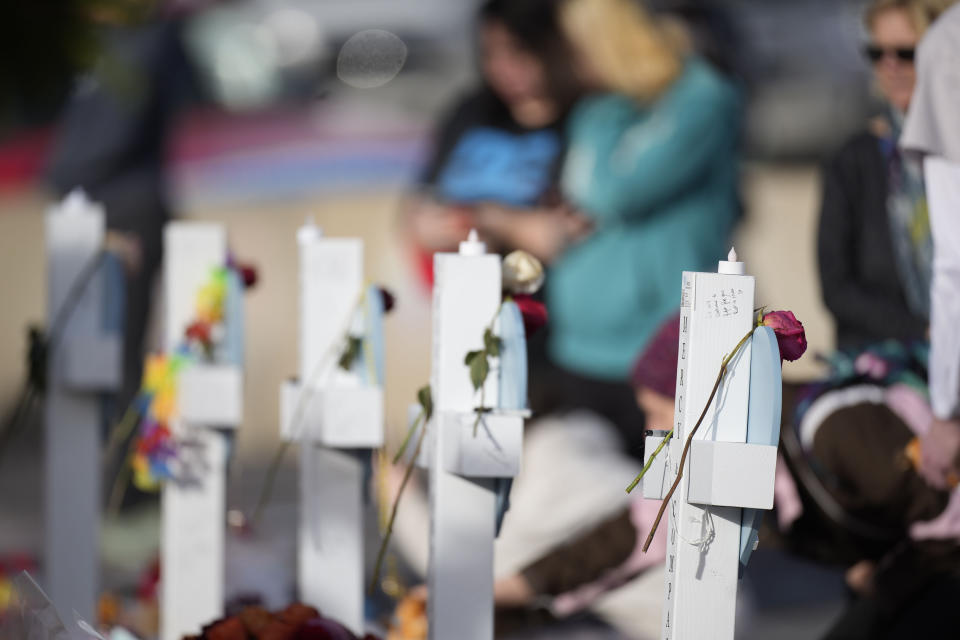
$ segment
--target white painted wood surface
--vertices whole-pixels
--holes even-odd
[[[738,572],[741,511],[739,507],[702,506],[691,504],[687,499],[690,475],[686,472],[668,508],[668,540],[662,636],[665,640],[733,639],[734,635]],[[724,357],[753,326],[754,278],[742,275],[684,272],[682,283],[682,300],[675,425],[677,446],[670,448],[668,477],[672,479],[677,474],[681,447],[706,403]],[[749,393],[750,349],[749,343],[731,363],[729,372],[694,439],[733,442],[745,442]]]
[[[178,376],[177,405],[180,419],[192,427],[235,428],[243,421],[243,377],[241,371],[234,365],[196,364],[182,370]]]
[[[83,287],[83,293],[65,325],[48,363],[48,385],[45,401],[45,576],[45,588],[60,611],[77,611],[84,619],[93,620],[99,590],[101,489],[100,444],[104,418],[98,392],[119,387],[121,373],[121,336],[103,334],[104,283],[97,273]],[[48,272],[48,329],[52,324],[82,273],[102,248],[105,234],[104,209],[90,201],[78,190],[46,213],[45,226]]]
[[[771,509],[773,505],[773,491],[777,454],[777,446],[762,445],[732,442],[702,441],[695,440],[690,445],[688,470],[690,478],[688,485],[688,502],[700,505],[731,506],[759,509]]]
[[[430,426],[433,434],[430,469],[431,540],[428,579],[430,596],[428,606],[430,640],[490,640],[493,636],[493,550],[496,498],[492,478],[469,478],[447,471],[443,456],[449,439],[460,440],[461,419],[456,414],[470,414],[479,403],[480,394],[474,391],[464,361],[466,352],[482,348],[482,335],[499,308],[501,293],[501,266],[499,256],[484,254],[478,243],[464,243],[460,254],[436,254],[434,262],[433,351],[431,383],[436,414]],[[484,400],[486,406],[497,407],[497,375],[492,371],[488,377]]]
[[[364,631],[364,553],[363,488],[366,469],[361,449],[379,447],[383,441],[383,392],[379,386],[364,384],[356,374],[339,369],[337,365],[346,331],[355,320],[364,286],[362,241],[354,238],[325,238],[317,227],[309,223],[297,232],[300,266],[300,351],[299,380],[285,382],[281,388],[281,431],[284,438],[300,443],[300,517],[298,531],[298,597],[361,635]]]
[[[362,633],[364,626],[364,602],[363,487],[364,466],[357,452],[336,449],[305,443],[300,449],[300,499],[301,509],[298,533],[298,578],[300,599],[340,622],[356,633]]]
[[[445,471],[458,475],[475,478],[491,478],[514,477],[520,472],[524,420],[525,414],[520,412],[513,413],[497,412],[485,415],[477,427],[475,413],[443,412],[439,414],[438,429],[444,433],[443,467]]]
[[[226,489],[225,480],[227,449],[225,436],[216,430],[198,428],[193,431],[180,455],[188,456],[202,472],[188,484],[165,483],[161,498],[162,523],[161,528],[162,578],[161,585],[161,637],[165,640],[181,640],[185,634],[197,634],[204,625],[223,616],[225,592],[224,588],[225,504]]]
[[[162,492],[161,572],[162,576],[161,613],[161,640],[179,640],[186,634],[197,634],[202,626],[222,616],[224,608],[225,477],[227,443],[225,434],[211,427],[235,427],[236,423],[211,424],[211,419],[219,415],[236,413],[236,397],[225,398],[230,406],[219,404],[221,399],[206,397],[197,400],[195,391],[181,387],[180,392],[187,400],[188,415],[197,409],[204,418],[203,424],[192,424],[182,419],[174,421],[173,430],[184,445],[180,453],[191,471],[189,481],[165,482]],[[225,229],[221,225],[195,222],[172,222],[165,229],[164,289],[166,310],[164,333],[165,352],[172,354],[181,343],[185,328],[194,319],[197,293],[209,280],[213,269],[226,265],[227,241]],[[187,375],[188,384],[191,375],[203,378],[203,371]]]

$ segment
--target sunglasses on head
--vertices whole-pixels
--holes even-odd
[[[877,63],[886,56],[890,55],[903,62],[913,62],[915,57],[915,48],[909,47],[902,47],[886,48],[873,45],[867,45],[864,50],[866,57],[872,62]]]

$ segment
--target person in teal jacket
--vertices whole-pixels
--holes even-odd
[[[547,301],[551,314],[550,354],[556,363],[577,372],[607,380],[626,381],[630,364],[659,326],[678,306],[682,270],[714,270],[729,248],[730,234],[739,214],[738,183],[738,142],[740,102],[736,88],[696,56],[684,59],[678,76],[653,103],[645,104],[623,94],[608,93],[584,99],[573,111],[569,124],[568,153],[561,182],[566,198],[592,222],[592,232],[579,243],[571,246],[553,263],[547,288]]]
[[[546,367],[531,372],[531,404],[536,413],[547,413],[584,408],[600,413],[617,426],[632,454],[641,456],[643,416],[637,410],[627,379],[630,364],[659,327],[679,306],[681,275],[683,270],[714,270],[729,248],[731,232],[739,216],[738,178],[741,99],[736,86],[690,50],[676,33],[655,21],[634,0],[561,0],[559,17],[574,57],[578,79],[593,90],[574,107],[565,130],[567,149],[560,183],[566,204],[562,209],[535,209],[520,216],[490,206],[480,217],[481,230],[534,253],[549,263],[545,297],[550,316]]]

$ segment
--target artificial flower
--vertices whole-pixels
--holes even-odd
[[[534,256],[524,251],[516,250],[507,255],[503,260],[502,267],[502,279],[503,289],[511,294],[525,294],[529,295],[538,292],[544,281],[544,269],[542,263]]]
[[[210,323],[198,320],[188,325],[185,331],[185,336],[187,340],[194,341],[202,345],[204,349],[209,350],[212,345],[212,329]]]

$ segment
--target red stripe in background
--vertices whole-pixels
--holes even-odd
[[[336,106],[307,109],[301,108],[276,108],[248,114],[234,114],[215,109],[196,109],[183,115],[176,124],[171,136],[168,161],[171,169],[198,163],[212,162],[238,156],[263,156],[267,161],[271,151],[296,149],[311,150],[317,155],[359,154],[376,156],[397,144],[424,137],[428,128],[423,121],[405,116],[383,116]],[[55,141],[56,125],[49,125],[20,132],[0,144],[0,191],[12,191],[29,188],[39,180]]]
[[[37,181],[44,166],[54,138],[55,129],[52,125],[19,133],[12,138],[0,144],[0,190],[11,191],[26,187]]]

